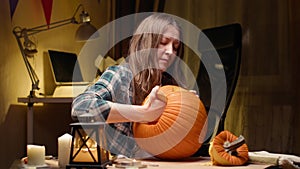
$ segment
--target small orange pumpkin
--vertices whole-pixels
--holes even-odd
[[[248,160],[249,159],[248,154],[248,146],[244,143],[244,139],[241,135],[239,138],[230,132],[226,130],[220,133],[214,138],[212,143],[211,143],[209,148],[209,152],[213,165],[223,165],[230,166],[241,165],[245,164]]]
[[[137,143],[143,149],[155,156],[162,159],[178,159],[188,157],[194,154],[202,145],[206,131],[206,126],[207,114],[204,106],[198,96],[191,92],[177,86],[168,85],[166,86],[160,87],[158,93],[163,93],[166,99],[166,106],[163,113],[157,121],[149,123],[134,123],[133,128],[133,133]],[[144,102],[148,99],[147,97]]]

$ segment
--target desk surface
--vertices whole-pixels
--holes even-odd
[[[271,165],[265,164],[250,164],[243,166],[226,167],[222,166],[212,166],[210,162],[209,158],[196,158],[192,160],[180,161],[171,161],[173,162],[167,161],[147,160],[143,160],[143,164],[147,164],[147,168],[144,169],[223,169],[227,168],[242,169],[264,169],[270,166]],[[46,160],[46,164],[49,166],[44,168],[57,169],[59,168],[57,160]],[[21,164],[20,160],[16,160],[12,166],[11,165],[11,169],[17,169],[22,168],[22,164]],[[112,166],[108,166],[107,169],[120,169],[115,167],[114,166],[114,165]],[[138,169],[136,168],[129,168],[132,169]]]
[[[32,97],[34,98],[28,97],[18,97],[18,102],[23,103],[71,103],[73,101],[73,97],[54,97],[48,96],[46,97]]]
[[[167,161],[147,160],[143,160],[142,163],[147,165],[147,168],[145,169],[216,169],[233,168],[233,167],[215,166],[212,165],[209,158],[199,157],[188,160],[182,161]],[[270,166],[271,165],[265,164],[247,164],[249,165],[241,166],[234,166],[234,168],[235,169],[264,169]],[[107,169],[118,169],[120,168],[116,168],[113,164],[113,166],[108,166]]]
[[[18,102],[21,103],[27,103],[28,108],[27,113],[27,143],[33,143],[33,114],[34,109],[33,108],[35,103],[44,103],[59,104],[63,103],[64,104],[71,104],[73,100],[73,97],[55,97],[47,96],[45,97],[18,97]]]

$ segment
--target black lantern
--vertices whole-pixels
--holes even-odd
[[[104,127],[105,123],[101,122],[90,122],[86,123],[74,123],[70,124],[71,126],[72,143],[71,144],[70,157],[69,164],[65,167],[68,169],[74,168],[78,169],[85,168],[93,168],[106,169],[106,165],[111,165],[111,161],[109,159],[109,152],[103,148],[107,147],[106,145],[106,138],[104,132]]]

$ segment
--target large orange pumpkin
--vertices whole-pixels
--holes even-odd
[[[220,133],[214,138],[212,143],[211,143],[209,148],[209,152],[213,165],[223,165],[230,166],[241,165],[245,164],[248,160],[249,159],[248,154],[248,146],[245,144],[242,136],[238,137],[234,135],[230,132],[226,130]]]
[[[179,159],[191,156],[201,147],[206,133],[206,126],[207,114],[204,106],[198,96],[191,92],[177,86],[161,86],[158,92],[163,94],[166,98],[166,106],[160,118],[156,122],[146,123],[135,123],[133,126],[133,134],[139,146],[143,149],[155,156],[162,159]]]

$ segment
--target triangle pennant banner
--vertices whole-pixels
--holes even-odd
[[[11,0],[9,1],[10,5],[10,13],[11,19],[12,19],[16,8],[19,0]]]
[[[42,4],[43,8],[46,21],[47,25],[49,25],[51,20],[52,7],[53,1],[54,0],[42,0]]]

